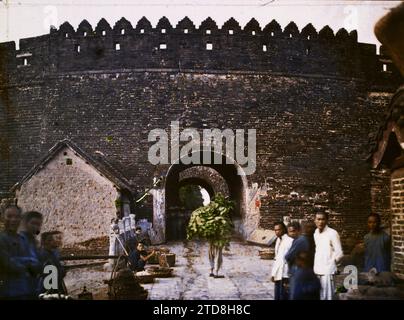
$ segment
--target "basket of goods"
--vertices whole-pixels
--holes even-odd
[[[144,284],[150,283],[154,283],[155,277],[154,275],[146,271],[139,271],[141,272],[137,272],[135,275],[139,283]]]
[[[159,259],[158,254],[155,254],[153,255],[149,258],[147,262],[149,263],[147,264],[159,264]],[[148,254],[152,253],[151,252],[151,251],[149,252],[148,250]]]
[[[146,268],[146,271],[150,273],[154,273],[156,271],[161,267],[158,266],[150,266]]]
[[[261,259],[269,260],[274,259],[274,250],[273,248],[269,248],[267,249],[259,250],[259,255]]]
[[[163,254],[168,254],[170,251],[171,250],[165,247],[160,247],[162,248],[151,248],[147,251],[149,255],[152,251],[155,251],[155,253],[153,256],[152,255],[148,261],[149,264],[160,264],[160,255]]]
[[[159,258],[158,256],[159,252],[158,248],[150,248],[147,250],[147,254],[150,255],[154,250],[155,252],[155,254],[150,257],[147,262],[149,263],[147,264],[159,264]]]
[[[165,267],[150,267],[148,270],[148,272],[152,274],[154,277],[159,278],[165,278],[172,277],[173,275],[173,269]]]
[[[162,247],[155,250],[158,251],[161,253],[169,253],[170,251],[170,249],[165,247]]]
[[[108,284],[108,295],[110,300],[146,300],[148,296],[148,291],[143,288],[139,283],[138,279],[130,269],[123,269],[115,273],[115,270],[112,272],[111,279],[104,282]]]
[[[173,267],[175,266],[176,256],[174,253],[161,253],[159,257],[159,263],[160,267]]]

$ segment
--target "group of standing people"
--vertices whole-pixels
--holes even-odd
[[[22,212],[21,208],[16,205],[8,205],[3,212],[4,230],[0,232],[0,299],[38,299],[39,295],[43,293],[56,293],[67,294],[64,284],[63,279],[65,275],[65,270],[60,261],[58,248],[61,246],[62,238],[62,234],[58,231],[45,232],[41,233],[43,218],[42,214],[36,211]],[[56,292],[49,292],[54,290],[48,290],[44,284],[44,279],[46,275],[44,272],[46,265],[51,265],[55,267],[57,271],[57,288]],[[40,235],[41,240],[39,245],[37,238]],[[54,283],[51,287],[55,287]]]
[[[291,223],[287,227],[281,222],[275,224],[274,228],[277,239],[275,246],[275,258],[271,274],[271,279],[275,284],[275,300],[332,300],[335,293],[334,276],[337,271],[337,263],[342,258],[343,254],[339,235],[337,231],[328,226],[328,214],[324,212],[318,212],[315,216],[314,222],[305,220],[301,223]],[[8,205],[3,212],[4,230],[0,232],[0,299],[37,299],[41,293],[55,293],[44,287],[44,270],[47,265],[53,265],[57,271],[57,286],[56,293],[63,294],[67,294],[63,279],[65,275],[65,270],[61,264],[58,250],[61,245],[61,232],[55,231],[41,233],[43,218],[42,214],[35,211],[24,212],[16,205]],[[379,272],[390,271],[390,236],[381,230],[381,220],[379,214],[370,214],[367,223],[369,231],[364,238],[364,269],[365,273],[375,268]],[[134,236],[128,238],[125,244],[130,268],[134,271],[143,271],[146,263],[156,252],[147,253],[145,246],[149,244],[148,239],[143,237],[141,228],[137,226]],[[41,241],[39,246],[37,238],[40,234]]]
[[[334,277],[337,271],[337,264],[343,256],[343,252],[339,235],[337,231],[328,226],[328,213],[319,211],[315,216],[314,222],[305,220],[301,223],[291,223],[286,227],[283,222],[275,223],[274,230],[277,238],[275,246],[275,260],[272,268],[271,279],[275,284],[275,300],[332,300],[335,292]],[[364,239],[364,271],[368,272],[371,268],[376,268],[377,272],[390,271],[390,238],[381,228],[381,220],[379,214],[370,214],[367,221],[369,232]]]

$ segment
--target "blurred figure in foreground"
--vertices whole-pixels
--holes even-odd
[[[290,298],[293,299],[295,287],[296,285],[300,285],[294,276],[294,274],[298,267],[296,260],[300,253],[305,253],[306,257],[304,258],[306,259],[305,263],[311,268],[313,268],[314,260],[315,247],[313,235],[316,227],[314,223],[306,220],[302,222],[301,229],[301,234],[298,238],[294,240],[290,249],[285,257],[289,267],[290,279],[290,285],[289,290]]]
[[[381,217],[377,214],[369,214],[367,224],[368,225],[369,233],[365,235],[364,240],[365,258],[364,271],[368,273],[371,268],[376,268],[377,272],[390,271],[390,267],[391,255],[390,256],[391,245],[390,236],[384,232],[381,228]]]
[[[54,266],[57,271],[57,289],[53,289],[47,290],[44,284],[44,280],[47,274],[43,274],[41,278],[40,285],[40,292],[43,293],[47,292],[49,293],[68,294],[63,280],[66,274],[65,268],[63,266],[60,261],[60,255],[59,250],[62,244],[62,233],[59,231],[51,231],[49,232],[45,232],[41,234],[41,250],[40,255],[43,268],[49,265]]]
[[[293,277],[293,289],[290,293],[290,300],[320,300],[320,294],[321,286],[320,281],[313,271],[311,263],[311,258],[309,253],[305,251],[301,251],[296,255],[295,260],[296,269],[294,270]]]
[[[36,270],[38,261],[32,259],[27,252],[23,237],[17,233],[19,227],[22,219],[22,209],[15,205],[8,205],[3,212],[4,231],[0,233],[0,299],[22,300],[33,299],[37,298],[33,290],[31,280],[36,274]]]

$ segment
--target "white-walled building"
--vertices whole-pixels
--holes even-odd
[[[71,246],[94,239],[105,238],[109,237],[111,220],[129,215],[133,209],[131,194],[131,187],[129,181],[118,172],[100,155],[90,156],[69,140],[63,140],[50,149],[43,159],[30,170],[13,188],[16,193],[17,203],[25,211],[33,210],[41,212],[44,216],[43,231],[59,230],[63,232],[65,246]]]

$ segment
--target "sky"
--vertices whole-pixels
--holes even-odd
[[[82,20],[86,19],[95,27],[98,21],[104,17],[113,26],[121,17],[125,17],[135,27],[137,22],[142,16],[146,16],[154,27],[162,16],[166,16],[170,21],[174,25],[185,16],[189,17],[197,26],[210,15],[217,23],[221,27],[224,22],[233,17],[239,22],[242,27],[253,17],[259,22],[262,28],[274,18],[283,28],[291,21],[295,22],[300,30],[310,22],[318,31],[327,24],[336,32],[340,28],[345,27],[348,31],[357,30],[359,42],[379,44],[373,33],[374,24],[391,8],[398,5],[401,1],[306,0],[172,0],[69,0],[0,0],[0,42],[11,41],[17,41],[21,38],[32,37],[48,33],[51,25],[60,26],[63,22],[69,21],[75,29]]]

